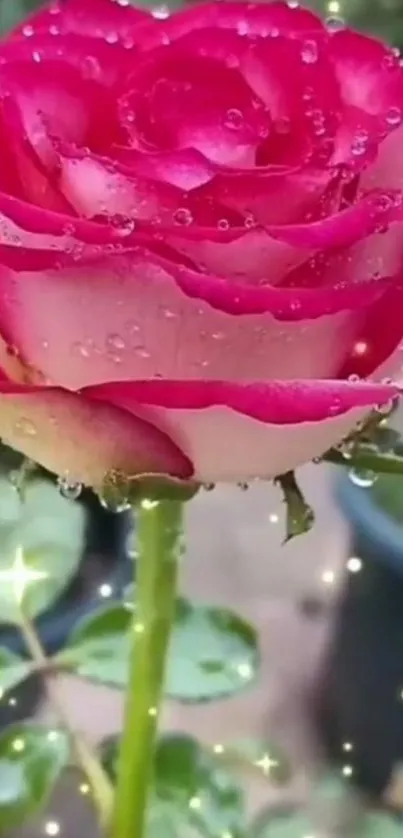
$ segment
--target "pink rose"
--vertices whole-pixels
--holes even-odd
[[[54,471],[98,487],[114,468],[130,475],[153,471],[208,481],[272,477],[318,455],[343,438],[368,409],[389,399],[395,388],[381,380],[399,369],[396,353],[403,332],[403,72],[396,54],[376,41],[347,30],[329,31],[313,14],[290,4],[209,3],[163,18],[163,8],[152,17],[130,6],[128,0],[67,0],[48,8],[26,23],[0,47],[0,133],[2,156],[0,175],[0,331],[3,337],[0,424],[1,438]]]

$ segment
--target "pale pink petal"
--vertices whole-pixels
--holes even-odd
[[[296,467],[321,455],[345,436],[371,407],[385,402],[396,393],[396,388],[383,385],[357,384],[333,381],[309,382],[276,382],[269,384],[256,383],[246,386],[224,382],[145,382],[106,385],[97,389],[96,397],[101,397],[127,409],[138,410],[139,402],[143,405],[146,417],[169,435],[192,461],[196,477],[207,482],[226,481],[230,482],[261,478],[270,478]]]
[[[67,473],[71,480],[82,482],[87,485],[100,488],[107,474],[115,470],[129,475],[152,472],[165,473],[183,477],[190,476],[192,469],[187,459],[167,436],[143,419],[136,416],[134,410],[130,412],[100,401],[94,401],[83,396],[54,388],[49,389],[20,386],[3,379],[0,383],[0,434],[2,441],[51,471],[62,475]]]
[[[108,257],[48,271],[15,273],[4,267],[0,272],[0,328],[9,345],[16,346],[25,360],[42,372],[47,381],[73,389],[110,380],[150,379],[155,378],[252,380],[278,378],[320,378],[333,376],[343,362],[362,322],[368,306],[385,293],[390,282],[325,288],[318,291],[243,286],[227,280],[198,274],[146,251],[137,250],[124,257]]]
[[[360,182],[361,189],[370,189],[374,188],[387,189],[403,189],[403,127],[399,127],[380,143],[375,161],[363,173]]]

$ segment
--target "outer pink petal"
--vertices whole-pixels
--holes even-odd
[[[217,175],[213,180],[195,191],[201,200],[207,201],[212,199],[233,210],[240,212],[245,216],[252,214],[261,225],[293,223],[298,222],[315,212],[330,210],[339,200],[339,175],[334,171],[304,168],[295,170],[272,167]]]
[[[294,468],[320,455],[343,438],[371,407],[385,402],[396,392],[396,388],[372,384],[354,384],[332,381],[312,382],[308,381],[276,382],[255,383],[248,386],[223,382],[145,382],[105,385],[97,389],[96,395],[127,409],[137,411],[139,403],[143,406],[146,416],[172,437],[193,462],[196,477],[204,481],[241,481],[256,478],[269,478]]]
[[[329,43],[329,54],[334,64],[336,75],[340,85],[342,98],[345,104],[353,106],[369,114],[383,118],[385,134],[393,127],[392,113],[396,114],[396,110],[401,108],[403,93],[403,74],[398,58],[389,47],[376,40],[346,29],[335,33]]]
[[[353,375],[365,378],[380,370],[382,375],[393,375],[395,379],[402,380],[403,376],[403,281],[389,289],[378,304],[369,307],[364,321],[354,343],[351,348],[351,353],[346,359],[340,372],[341,376],[346,377]]]
[[[14,35],[27,34],[27,25],[32,27],[34,31],[48,30],[51,26],[63,32],[71,32],[87,36],[103,38],[108,37],[112,40],[119,37],[135,37],[138,28],[148,24],[152,19],[146,12],[132,6],[130,2],[126,3],[115,0],[56,0],[46,8],[36,13],[29,19],[29,23],[25,22],[15,31]]]
[[[149,49],[158,44],[166,42],[167,37],[171,41],[181,38],[191,31],[208,27],[217,27],[223,29],[233,29],[243,36],[259,37],[275,36],[282,34],[291,37],[297,37],[309,33],[315,32],[323,34],[323,25],[317,16],[305,9],[289,7],[285,2],[276,2],[251,4],[244,2],[213,2],[202,4],[195,4],[171,16],[166,20],[161,21],[158,27],[145,33],[142,39],[142,49]]]
[[[131,223],[128,228],[123,222],[121,227],[103,224],[94,222],[35,206],[0,191],[0,233],[2,245],[18,251],[42,250],[52,251],[56,254],[62,252],[69,254],[73,260],[82,254],[86,245],[105,245],[115,243],[121,243],[132,229]]]
[[[399,127],[386,138],[381,143],[378,148],[378,153],[374,162],[362,175],[360,183],[361,188],[366,189],[378,188],[381,189],[403,189],[403,127]]]
[[[158,219],[160,223],[166,218],[172,223],[175,210],[180,206],[181,193],[173,186],[149,179],[133,176],[121,170],[111,161],[86,153],[63,148],[59,153],[61,169],[59,182],[60,189],[79,214],[89,217],[104,214],[110,216],[117,214],[124,214],[133,219]]]
[[[198,274],[143,249],[121,257],[107,257],[50,271],[16,273],[4,268],[0,273],[0,328],[9,344],[18,348],[25,361],[42,372],[49,381],[73,389],[110,380],[150,379],[154,378],[251,380],[277,378],[322,378],[334,375],[346,356],[371,302],[382,297],[389,285],[381,282],[364,286],[338,286],[317,291],[243,286],[232,281]]]
[[[262,228],[248,229],[232,229],[230,239],[222,240],[217,234],[217,229],[199,228],[198,237],[191,238],[189,230],[178,231],[174,228],[167,231],[168,240],[175,250],[187,256],[201,272],[221,276],[250,285],[278,285],[288,272],[306,261],[310,250],[295,247],[271,236]]]
[[[374,190],[356,203],[339,212],[326,218],[310,223],[283,225],[267,225],[267,232],[272,236],[294,247],[305,247],[313,249],[323,249],[349,246],[355,242],[365,238],[393,221],[402,220],[403,216],[403,197],[401,192]]]
[[[188,478],[192,472],[192,467],[170,438],[143,419],[138,417],[133,409],[129,413],[125,410],[69,392],[54,388],[46,389],[20,386],[3,379],[0,383],[0,435],[2,440],[51,471],[60,474],[68,474],[71,479],[100,488],[108,472],[116,470],[129,474],[149,472],[159,472]]]

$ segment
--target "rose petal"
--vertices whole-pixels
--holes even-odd
[[[115,243],[119,244],[132,229],[132,223],[126,230],[123,221],[121,226],[115,227],[78,218],[32,205],[0,191],[0,232],[4,256],[4,246],[26,252],[28,258],[28,252],[33,249],[40,249],[54,252],[54,259],[60,256],[60,251],[71,258],[72,262],[83,253],[86,245],[103,245]]]
[[[398,58],[389,47],[376,40],[346,29],[334,34],[329,43],[329,54],[334,66],[344,103],[358,108],[367,113],[384,117],[385,135],[392,127],[387,118],[391,108],[401,107],[403,95],[403,77]]]
[[[313,249],[319,249],[345,247],[363,239],[393,221],[403,220],[403,196],[397,192],[392,193],[379,190],[374,190],[359,201],[334,215],[312,223],[283,225],[281,226],[267,225],[267,232],[272,236],[294,247],[305,247]]]
[[[55,0],[50,7],[39,10],[13,32],[15,36],[22,35],[31,38],[31,27],[34,32],[48,29],[52,27],[63,32],[71,32],[87,36],[112,39],[135,37],[138,29],[143,27],[145,23],[150,26],[154,21],[146,12],[133,6],[130,2],[123,2],[108,0]]]
[[[111,216],[115,214],[124,214],[133,219],[143,218],[161,222],[166,218],[172,223],[173,214],[180,204],[181,193],[175,187],[144,178],[131,176],[106,159],[99,158],[87,152],[70,150],[64,147],[59,152],[61,168],[59,179],[60,189],[79,213],[89,217],[105,214]]]
[[[401,342],[403,338],[402,313],[403,309],[403,281],[389,288],[378,304],[369,307],[364,322],[351,347],[351,352],[347,358],[340,372],[341,377],[357,376],[364,378],[382,370],[383,375],[392,375],[400,379],[402,378],[403,358]]]
[[[322,454],[346,435],[370,408],[388,401],[396,392],[396,388],[372,384],[356,384],[332,381],[305,381],[258,383],[243,385],[224,382],[158,382],[147,382],[107,384],[98,388],[96,395],[130,411],[132,403],[136,412],[140,403],[149,419],[168,434],[189,457],[193,464],[196,477],[206,482],[227,481],[241,481],[257,478],[267,479],[290,470]]]
[[[124,256],[100,258],[47,271],[15,273],[4,267],[0,272],[0,329],[9,344],[18,347],[22,358],[44,375],[46,380],[72,389],[105,381],[155,378],[247,380],[277,378],[319,378],[333,376],[342,363],[364,319],[368,306],[383,295],[389,286],[389,282],[347,287],[342,285],[313,292],[242,286],[230,281],[198,274],[140,248]]]
[[[0,127],[2,158],[0,181],[2,189],[14,196],[52,210],[65,213],[71,210],[70,206],[46,171],[41,161],[29,141],[16,101],[9,96],[0,99]]]
[[[299,37],[305,33],[324,33],[323,25],[318,17],[307,10],[299,8],[290,8],[285,2],[276,2],[252,4],[236,2],[195,4],[182,10],[159,22],[159,26],[148,30],[142,39],[142,49],[148,50],[159,44],[179,39],[194,30],[209,27],[217,27],[221,29],[232,29],[244,36],[270,36],[285,35],[289,37]]]
[[[198,151],[192,148],[150,153],[145,153],[130,147],[114,147],[112,154],[113,160],[128,168],[135,175],[146,178],[157,179],[187,191],[211,180],[216,173],[218,167]]]
[[[400,127],[383,140],[378,147],[378,152],[375,161],[363,173],[360,182],[361,189],[371,189],[375,188],[384,189],[403,189],[403,156],[402,152],[403,144],[403,127]]]
[[[282,224],[299,222],[315,210],[324,210],[329,200],[327,190],[331,189],[333,193],[339,194],[339,175],[332,171],[305,168],[286,171],[269,167],[242,172],[219,174],[210,182],[193,191],[200,201],[216,200],[231,209],[241,212],[245,215],[253,215],[256,221],[264,226],[270,224]],[[329,203],[333,203],[332,196]]]
[[[132,404],[130,413],[117,407],[56,388],[36,388],[17,385],[3,378],[0,382],[0,434],[3,441],[51,471],[62,475],[67,473],[71,479],[100,489],[107,474],[116,471],[132,475],[140,473],[157,472],[186,477],[192,474],[192,466],[167,435],[136,415]]]

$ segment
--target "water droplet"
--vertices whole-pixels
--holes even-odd
[[[319,54],[318,51],[318,45],[316,41],[312,39],[309,39],[303,42],[301,50],[301,55],[302,61],[306,64],[313,64],[317,62]]]
[[[288,2],[287,4],[290,9],[298,9],[300,4],[299,5],[299,0],[288,0]]]
[[[28,24],[27,24],[23,26],[22,30],[22,34],[26,37],[32,37],[34,34],[34,30],[32,25]]]
[[[248,34],[249,30],[249,25],[247,21],[243,20],[238,23],[237,27],[237,31],[239,35],[244,36]]]
[[[345,27],[345,22],[343,18],[337,15],[329,16],[325,21],[328,32],[335,33],[344,29]]]
[[[32,52],[32,59],[35,61],[33,62],[40,63],[41,61],[41,56],[39,52],[35,50],[35,51]]]
[[[222,231],[225,231],[229,229],[230,225],[228,219],[223,218],[218,220],[217,225],[218,229]]]
[[[125,349],[126,345],[125,341],[120,335],[116,333],[111,333],[106,338],[105,343],[107,350],[111,350],[113,352],[116,350],[121,350]]]
[[[138,345],[140,346],[136,346],[134,350],[136,355],[140,358],[144,360],[148,360],[151,356],[150,352],[142,345]]]
[[[119,41],[118,34],[113,31],[105,34],[105,41],[109,44],[115,44]]]
[[[158,6],[153,9],[152,10],[152,14],[154,18],[161,20],[167,19],[170,15],[170,10],[168,6],[164,4]]]
[[[60,34],[61,34],[60,28],[56,25],[53,24],[49,26],[49,33],[53,36],[57,36]]]
[[[396,58],[392,50],[391,51],[384,55],[384,56],[381,63],[384,68],[389,69],[393,68],[396,64]]]
[[[242,111],[236,108],[229,108],[226,112],[224,123],[225,126],[230,129],[235,131],[239,130],[242,126],[244,122],[244,117]]]
[[[400,108],[396,106],[397,107],[390,107],[385,116],[385,119],[388,125],[392,127],[399,125],[402,121],[402,112]]]
[[[174,211],[173,218],[175,223],[181,226],[187,226],[191,224],[193,220],[192,212],[187,208],[181,207]]]
[[[62,476],[58,476],[57,483],[59,490],[63,497],[70,500],[76,500],[80,496],[82,489],[82,484],[79,482],[70,480],[67,475]]]
[[[130,334],[136,334],[140,331],[140,327],[138,323],[134,320],[130,320],[125,323],[125,327]]]
[[[165,319],[169,319],[172,320],[177,318],[178,316],[177,312],[174,311],[168,308],[163,308],[162,312]]]
[[[250,229],[256,226],[257,224],[255,217],[251,214],[246,215],[244,221],[244,226],[248,229]]]
[[[373,486],[377,478],[377,474],[371,470],[366,469],[352,468],[349,472],[349,477],[352,482],[357,486],[361,488],[369,488]]]
[[[355,156],[360,156],[366,153],[368,147],[369,137],[368,132],[364,129],[359,129],[356,133],[352,140],[351,145],[351,153]]]
[[[74,355],[78,355],[84,358],[90,357],[90,345],[79,341],[77,341],[72,344],[72,352]]]
[[[34,423],[29,418],[25,417],[20,417],[20,419],[16,422],[15,427],[16,432],[20,435],[29,437],[33,437],[37,435],[37,429]]]

